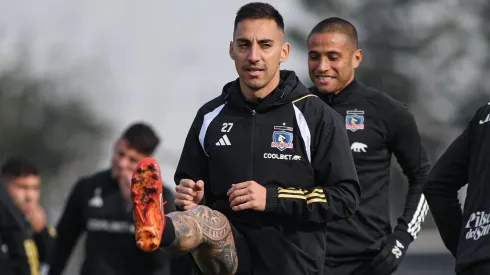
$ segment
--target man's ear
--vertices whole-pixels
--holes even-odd
[[[122,141],[123,140],[119,138],[115,140],[113,144],[113,151],[115,151],[118,146]]]
[[[235,59],[233,51],[233,41],[230,41],[229,48],[229,54],[232,60],[236,60]]]
[[[357,69],[360,65],[362,61],[363,55],[363,51],[361,49],[357,49],[354,54],[353,61],[352,59],[353,64],[352,65],[354,69]]]
[[[286,62],[290,54],[290,50],[291,46],[289,42],[288,44],[287,42],[282,45],[281,53],[281,57],[280,61],[281,63]]]

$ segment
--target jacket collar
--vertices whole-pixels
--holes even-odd
[[[329,93],[323,93],[319,92],[315,86],[311,87],[310,90],[312,93],[316,95],[328,104],[330,105],[334,105],[344,101],[354,92],[356,91],[359,85],[358,81],[355,79],[350,83],[342,90],[338,93],[337,94]]]
[[[246,99],[243,94],[240,87],[239,79],[229,83],[224,86],[222,95],[226,101],[235,106],[249,111],[254,110],[258,112],[265,112],[275,107],[285,104],[290,103],[294,100],[309,93],[308,89],[301,83],[293,71],[281,70],[280,73],[280,83],[270,94],[263,98]]]

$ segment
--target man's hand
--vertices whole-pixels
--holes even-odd
[[[31,227],[35,233],[38,233],[44,230],[46,226],[46,215],[44,211],[41,206],[37,205],[35,206],[29,210],[25,213],[26,217],[29,222],[31,226]]]
[[[124,199],[130,201],[130,197],[131,179],[132,175],[131,171],[127,172],[121,172],[117,180],[120,188],[120,191]]]
[[[266,206],[266,188],[259,184],[254,181],[241,182],[243,183],[233,184],[232,187],[228,190],[227,194],[229,198],[230,205],[233,211],[240,211],[244,210],[249,209],[260,211],[264,211]]]
[[[393,273],[398,267],[406,253],[408,246],[408,244],[402,242],[402,239],[400,238],[395,233],[388,236],[384,243],[384,245],[381,249],[378,255],[374,258],[372,263],[374,270],[374,275],[388,275]]]
[[[202,199],[204,195],[204,182],[201,180],[195,182],[189,179],[182,179],[176,187],[175,202],[176,206],[184,210],[188,210],[195,206],[199,204]]]

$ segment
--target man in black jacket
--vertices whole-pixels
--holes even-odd
[[[8,224],[14,219],[20,220],[19,224],[23,224],[22,219],[20,216],[16,218],[11,214],[13,212],[20,215],[20,211],[11,211],[16,208],[15,207],[3,185],[3,182],[0,182],[0,270],[3,270],[6,275],[14,275],[15,273],[12,269],[12,265],[13,261],[10,257],[8,251],[8,246],[15,246],[14,239],[8,236],[10,229]]]
[[[132,206],[129,197],[130,178],[132,172],[140,160],[153,154],[160,142],[159,138],[151,127],[143,123],[136,123],[129,126],[115,142],[110,168],[79,179],[70,193],[64,210],[57,226],[58,236],[49,261],[50,266],[49,275],[58,275],[62,273],[74,246],[83,232],[87,233],[85,244],[85,255],[80,272],[81,275],[137,275],[141,274],[152,275],[178,274],[172,270],[169,256],[160,252],[150,253],[144,253],[138,249],[134,242],[134,223],[132,215]],[[190,267],[186,273],[183,265],[179,274],[190,274]],[[166,211],[173,211],[171,202],[165,206]],[[166,199],[173,199],[171,192],[166,192]]]
[[[34,164],[22,157],[12,157],[7,159],[1,168],[0,207],[0,227],[2,263],[1,274],[36,275],[40,274],[41,266],[45,264],[48,253],[52,246],[55,235],[54,228],[46,225],[46,216],[42,208],[39,204],[41,179],[38,171]]]
[[[488,167],[490,162],[490,149],[488,141],[490,134],[490,102],[477,110],[474,116],[460,136],[456,138],[436,163],[429,176],[428,182],[424,188],[424,192],[444,244],[456,259],[456,265],[455,270],[458,275],[471,275],[490,274],[490,201],[487,197],[490,193],[490,171]],[[458,190],[468,183],[464,208],[464,212],[461,209],[458,198]]]
[[[325,274],[388,275],[395,271],[405,255],[409,245],[416,238],[429,208],[421,192],[430,168],[425,152],[421,145],[420,138],[415,120],[404,105],[385,94],[364,85],[355,79],[355,70],[362,61],[362,50],[358,48],[357,31],[352,24],[342,18],[330,18],[322,21],[313,28],[308,38],[308,65],[310,78],[316,84],[310,90],[321,98],[344,118],[358,174],[362,192],[359,208],[352,218],[327,224],[327,239],[328,247]],[[404,211],[393,231],[390,222],[389,193],[390,180],[390,167],[393,152],[409,182],[409,190],[407,194]]]
[[[230,54],[239,75],[238,79],[225,85],[221,95],[203,105],[199,110],[188,133],[175,175],[177,206],[186,211],[168,214],[164,219],[165,223],[151,222],[151,217],[160,210],[152,203],[158,200],[159,175],[156,163],[151,160],[144,161],[134,175],[133,183],[135,210],[135,219],[141,219],[142,226],[137,229],[137,241],[143,250],[153,238],[153,233],[163,225],[161,246],[164,251],[185,251],[191,253],[204,274],[322,274],[326,247],[324,235],[326,222],[348,218],[356,211],[360,189],[345,129],[340,116],[315,96],[311,94],[292,71],[280,70],[280,64],[288,59],[291,46],[284,41],[284,24],[281,14],[271,5],[262,3],[250,3],[240,8],[235,19],[233,40],[230,44]]]

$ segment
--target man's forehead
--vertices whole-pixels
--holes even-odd
[[[247,19],[242,21],[238,24],[236,29],[234,33],[234,39],[255,40],[278,40],[285,36],[283,32],[279,27],[274,20],[270,19]]]
[[[36,175],[25,175],[27,176],[16,177],[11,179],[9,182],[17,186],[36,186],[40,184],[40,177]]]
[[[350,49],[353,45],[352,41],[350,41],[348,36],[344,34],[340,33],[335,33],[329,32],[327,33],[318,33],[312,34],[308,40],[308,46],[309,50],[317,48],[321,48],[326,49],[324,48],[341,49]]]

